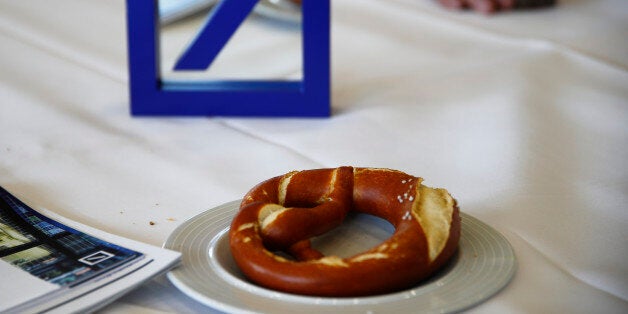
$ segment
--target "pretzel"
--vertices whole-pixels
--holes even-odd
[[[366,296],[392,292],[412,287],[442,267],[456,252],[460,235],[460,216],[456,202],[446,190],[423,186],[421,178],[390,169],[341,167],[333,169],[317,169],[291,172],[262,182],[249,191],[242,200],[239,211],[234,218],[229,231],[231,252],[236,263],[244,275],[255,284],[271,289],[296,294],[335,297]],[[364,252],[350,257],[326,256],[311,246],[310,239],[320,235],[340,225],[350,211],[378,216],[390,222],[396,228],[392,236],[380,244]]]

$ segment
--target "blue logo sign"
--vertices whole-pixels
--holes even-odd
[[[216,116],[319,117],[330,116],[330,0],[302,0],[302,60],[303,74],[301,80],[222,80],[195,82],[166,81],[161,78],[159,68],[160,61],[157,0],[127,0],[128,38],[131,113],[136,116]],[[205,71],[252,10],[259,0],[221,0],[213,9],[194,40],[176,61],[173,71]]]

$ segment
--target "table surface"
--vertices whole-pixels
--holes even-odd
[[[510,285],[493,297],[468,311],[482,313],[615,313],[628,312],[628,215],[625,210],[628,199],[628,7],[623,0],[562,0],[552,9],[509,12],[492,16],[449,11],[430,0],[332,1],[332,117],[320,119],[294,119],[203,117],[136,118],[129,115],[125,1],[34,0],[0,0],[0,185],[36,208],[44,208],[81,223],[150,244],[161,245],[168,235],[189,217],[238,198],[259,181],[293,170],[347,165],[392,168],[423,177],[427,185],[447,188],[458,200],[462,211],[494,227],[511,242],[520,265]],[[200,75],[215,78],[292,78],[301,76],[299,32],[254,14],[236,34],[210,72]],[[105,313],[207,312],[211,310],[178,291],[165,277],[159,277],[100,310]],[[199,16],[166,26],[162,35],[164,77],[177,76],[166,69],[204,18]]]

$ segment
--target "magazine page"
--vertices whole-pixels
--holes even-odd
[[[113,235],[69,221],[44,210],[35,211],[5,190],[0,187],[0,273],[4,276],[0,283],[0,312],[34,312],[51,311],[60,313],[93,310],[106,304],[147,280],[175,266],[180,260],[179,253],[152,246]]]

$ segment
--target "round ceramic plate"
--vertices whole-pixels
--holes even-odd
[[[301,6],[288,0],[261,0],[256,6],[254,10],[255,13],[265,17],[273,19],[278,21],[296,24],[301,24]]]
[[[248,313],[259,312],[270,313],[311,312],[322,313],[435,312],[442,313],[459,311],[475,305],[491,297],[508,283],[516,271],[516,260],[512,248],[506,239],[491,227],[468,215],[461,213],[462,231],[458,252],[443,269],[414,288],[390,294],[366,297],[346,298],[309,297],[279,292],[263,288],[246,280],[232,259],[229,247],[228,232],[231,221],[238,209],[240,201],[234,201],[206,211],[186,221],[173,231],[164,244],[165,248],[182,252],[182,265],[168,273],[168,277],[177,288],[197,301],[219,310],[232,313]],[[358,214],[352,216],[340,227],[313,242],[313,246],[327,255],[334,254],[344,258],[363,251],[384,241],[394,231],[387,221],[368,215]]]

